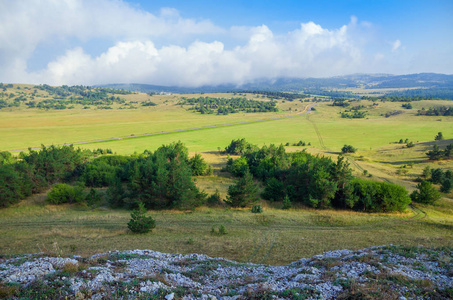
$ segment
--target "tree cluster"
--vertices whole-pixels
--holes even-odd
[[[9,152],[1,152],[0,167],[0,207],[4,207],[16,203],[20,200],[32,194],[41,192],[54,183],[68,178],[74,170],[82,165],[87,158],[88,153],[75,148],[72,145],[59,147],[54,146],[48,147],[44,147],[39,151],[35,151],[30,149],[28,153],[20,153],[19,159],[13,158]]]
[[[452,170],[443,171],[443,170],[439,168],[435,169],[431,169],[428,167],[424,169],[424,177],[428,180],[434,184],[440,184],[440,191],[445,193],[449,193],[453,188],[453,174]]]
[[[44,147],[39,151],[29,150],[29,153],[20,153],[19,159],[15,158],[8,152],[0,152],[0,207],[5,207],[15,203],[33,193],[41,192],[55,184],[48,196],[47,201],[54,204],[69,203],[81,203],[94,204],[104,198],[111,205],[117,207],[133,207],[138,200],[151,208],[192,208],[202,204],[206,201],[206,195],[197,189],[191,175],[203,175],[211,169],[199,154],[189,159],[187,149],[181,142],[162,146],[154,152],[146,151],[140,155],[131,156],[107,155],[90,159],[94,154],[90,151],[82,151],[71,146],[52,147]],[[105,195],[94,188],[107,187]],[[92,188],[89,192],[85,192],[86,187]],[[70,182],[76,182],[73,186],[66,183]]]
[[[309,96],[309,95],[297,93],[280,92],[276,91],[250,91],[249,93],[266,96],[267,98],[274,99],[282,99],[288,101],[293,101],[299,99],[303,99],[311,96]]]
[[[453,107],[441,106],[439,107],[431,107],[427,110],[426,111],[423,107],[422,110],[418,110],[417,113],[418,116],[422,115],[427,116],[453,116]]]
[[[233,98],[229,99],[223,98],[201,97],[197,98],[187,98],[183,97],[179,104],[182,105],[189,105],[194,106],[190,109],[196,111],[202,114],[211,114],[226,115],[231,113],[246,112],[244,113],[267,112],[277,112],[278,110],[276,101],[263,101],[249,100],[245,98]]]
[[[311,155],[303,151],[292,153],[286,153],[283,146],[270,145],[259,148],[255,146],[243,152],[239,159],[232,161],[231,165],[234,166],[236,161],[240,161],[245,176],[249,173],[264,183],[265,187],[263,198],[273,201],[283,201],[287,195],[286,201],[297,202],[316,208],[326,208],[331,207],[376,212],[404,211],[411,201],[405,188],[391,183],[370,181],[354,178],[348,164],[341,155],[335,163],[329,158]]]
[[[447,145],[445,149],[443,150],[442,151],[438,145],[434,145],[432,150],[428,151],[426,154],[429,158],[431,160],[436,160],[449,159],[453,157],[453,143],[448,145]]]

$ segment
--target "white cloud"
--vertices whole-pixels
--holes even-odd
[[[226,83],[241,84],[259,78],[292,77],[320,77],[362,72],[382,72],[384,67],[396,68],[398,64],[391,64],[386,60],[390,51],[388,44],[370,52],[366,47],[369,40],[371,24],[358,21],[357,17],[352,16],[349,23],[335,29],[327,29],[311,21],[301,23],[299,28],[284,34],[276,34],[266,25],[252,27],[234,26],[228,29],[220,28],[208,20],[197,20],[182,18],[177,10],[163,7],[157,15],[135,8],[120,0],[51,0],[33,1],[17,0],[13,1],[0,1],[0,82],[14,82],[60,84],[80,84],[89,85],[107,83],[145,83],[165,85],[195,86]],[[51,42],[61,45],[72,45],[66,47],[41,70],[29,71],[27,65],[36,48]],[[94,55],[88,47],[84,47],[85,43],[97,43],[101,39],[103,48]],[[393,44],[393,56],[396,62],[401,43],[398,39]]]
[[[392,51],[394,52],[398,50],[401,46],[402,45],[400,40],[397,40],[393,42],[392,45]]]
[[[301,23],[301,28],[277,37],[266,25],[244,29],[250,37],[244,45],[227,50],[221,41],[207,42],[195,41],[186,47],[171,45],[157,48],[151,40],[118,42],[97,57],[92,57],[80,48],[70,50],[49,64],[45,70],[31,74],[34,81],[55,84],[93,84],[127,82],[151,83],[162,85],[174,85],[195,86],[226,83],[241,84],[257,78],[269,78],[283,76],[294,76],[298,77],[319,76],[356,72],[361,63],[362,53],[348,37],[348,26],[346,25],[336,30],[328,30],[313,22]]]
[[[39,45],[51,42],[61,43],[66,40],[74,39],[84,42],[99,39],[115,41],[122,40],[143,40],[154,38],[176,39],[193,35],[217,34],[225,31],[206,20],[199,21],[181,18],[176,9],[165,8],[160,11],[160,15],[154,15],[148,12],[134,8],[123,1],[111,0],[51,0],[35,1],[17,0],[15,1],[0,1],[0,80],[16,81],[26,74],[27,61]]]

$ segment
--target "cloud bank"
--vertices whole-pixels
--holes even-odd
[[[356,17],[352,17],[349,23],[335,29],[327,29],[310,21],[300,24],[299,28],[283,34],[276,34],[267,26],[220,28],[210,21],[182,18],[176,9],[164,8],[157,14],[152,14],[121,1],[105,0],[62,0],[32,1],[19,0],[0,2],[0,82],[45,83],[59,85],[118,83],[145,83],[163,85],[189,86],[214,85],[229,83],[238,85],[260,78],[293,77],[321,77],[363,72],[381,71],[386,54],[400,50],[401,40],[371,53],[367,48],[371,41],[368,30],[372,25],[365,22],[359,24]],[[64,49],[49,60],[46,67],[37,70],[29,70],[28,65],[39,47],[50,50],[56,45]],[[92,53],[87,45],[98,45],[99,53]],[[225,41],[234,42],[234,46],[226,48]]]

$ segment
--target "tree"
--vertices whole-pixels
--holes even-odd
[[[258,200],[257,191],[258,193],[258,188],[253,181],[253,177],[249,171],[247,171],[244,176],[237,181],[235,185],[229,186],[228,190],[227,201],[224,201],[229,205],[233,207],[245,207],[252,204]]]
[[[423,177],[427,179],[431,177],[431,172],[432,172],[430,167],[428,166],[426,166],[423,170]]]
[[[410,196],[412,200],[412,201],[420,203],[429,204],[433,204],[437,201],[440,200],[441,196],[440,192],[436,190],[436,189],[432,184],[431,182],[423,180],[422,182],[417,185],[417,190],[413,191],[411,195]]]
[[[145,216],[146,212],[146,208],[142,202],[138,202],[138,209],[132,211],[131,215],[131,219],[128,223],[127,225],[130,230],[135,233],[146,233],[152,230],[152,229],[156,227],[156,224],[154,219],[150,216]]]
[[[351,145],[343,145],[345,146],[341,149],[342,153],[354,153],[358,150]]]
[[[208,168],[208,164],[205,161],[200,154],[196,153],[193,157],[189,159],[189,164],[192,170],[192,175],[194,176],[198,176],[205,175],[206,173],[206,169]]]
[[[439,133],[435,136],[435,140],[443,140],[444,139],[443,136],[442,132],[437,132]]]
[[[453,178],[445,178],[442,182],[441,186],[440,191],[444,193],[448,193],[452,190],[453,186]]]

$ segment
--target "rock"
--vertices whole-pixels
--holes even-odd
[[[168,300],[173,300],[175,295],[176,294],[172,293],[167,295],[166,294],[165,299]]]

